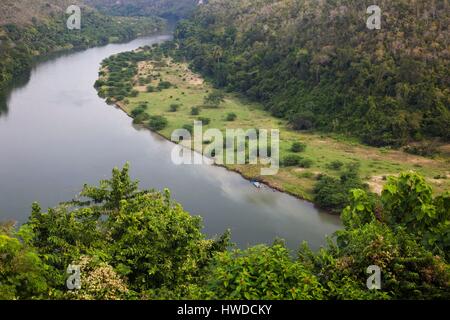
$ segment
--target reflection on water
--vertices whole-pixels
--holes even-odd
[[[25,86],[28,82],[30,80],[31,72],[24,72],[24,73],[16,77],[15,78],[13,82],[8,86],[2,90],[0,90],[0,117],[5,116],[7,116],[8,112],[8,104],[9,100],[10,92],[15,89],[20,89],[20,88]]]
[[[0,220],[14,219],[23,222],[27,220],[32,202],[39,201],[44,208],[72,198],[79,192],[84,183],[95,184],[100,180],[109,177],[114,166],[122,166],[126,161],[130,161],[132,178],[140,180],[141,188],[170,189],[174,198],[188,211],[203,218],[206,233],[211,236],[222,233],[229,228],[232,232],[232,240],[242,247],[258,243],[271,243],[275,237],[283,237],[291,248],[295,248],[306,239],[314,249],[325,243],[325,235],[330,235],[341,226],[338,218],[317,210],[313,205],[268,188],[258,189],[239,175],[219,167],[204,165],[174,165],[171,160],[173,144],[155,134],[132,125],[132,120],[120,110],[108,105],[98,97],[93,85],[98,75],[98,69],[102,60],[113,54],[134,49],[140,46],[168,40],[170,36],[157,36],[135,40],[126,44],[115,44],[66,55],[36,65],[25,85],[17,84],[4,99],[0,121]]]
[[[7,94],[2,92],[0,92],[0,117],[6,115],[8,110],[7,101]]]

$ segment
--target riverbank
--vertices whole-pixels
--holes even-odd
[[[298,165],[281,167],[278,174],[273,176],[263,176],[259,174],[261,167],[252,165],[224,165],[226,169],[239,173],[246,179],[259,181],[274,189],[287,193],[301,199],[312,201],[314,196],[313,190],[318,176],[325,174],[331,176],[338,177],[344,164],[359,163],[361,176],[373,192],[380,193],[387,177],[402,171],[414,170],[425,176],[436,192],[440,193],[450,188],[449,179],[450,167],[447,159],[431,159],[412,155],[396,150],[373,148],[334,136],[293,131],[285,120],[275,118],[263,110],[262,106],[248,101],[235,94],[218,91],[196,74],[191,71],[185,63],[177,63],[168,58],[161,61],[141,61],[137,63],[136,73],[132,80],[134,94],[118,102],[119,107],[130,116],[139,108],[146,104],[145,117],[141,117],[143,126],[148,127],[147,118],[153,116],[160,116],[167,120],[167,125],[156,132],[168,140],[175,129],[192,126],[194,120],[202,120],[204,129],[217,128],[223,131],[227,128],[257,129],[269,129],[276,128],[280,130],[280,159],[296,154],[304,160]],[[217,108],[205,107],[205,99],[212,92],[222,92],[224,100]],[[306,146],[306,150],[296,153],[291,150],[294,142],[301,142]],[[234,114],[235,119],[230,121],[228,114]],[[165,83],[169,87],[161,89],[161,83]],[[104,92],[105,86],[98,89]]]
[[[32,25],[26,23],[2,25],[0,20],[0,91],[4,91],[21,76],[28,73],[36,63],[61,53],[73,52],[111,43],[121,43],[133,40],[138,37],[150,35],[163,31],[167,26],[163,19],[155,17],[110,17],[104,16],[94,10],[85,10],[83,18],[83,25],[81,30],[67,30],[65,19],[48,18],[47,20],[37,21]]]

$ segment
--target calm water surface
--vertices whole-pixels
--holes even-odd
[[[296,248],[301,241],[307,240],[314,249],[323,244],[325,236],[333,233],[340,225],[338,218],[319,211],[311,204],[269,189],[257,189],[239,175],[214,166],[176,166],[169,160],[173,144],[150,132],[133,127],[131,119],[121,111],[107,104],[98,97],[93,85],[97,77],[99,66],[103,59],[113,54],[134,49],[144,45],[167,40],[169,36],[162,35],[138,39],[126,44],[113,44],[76,53],[64,55],[39,64],[32,70],[29,80],[17,85],[0,100],[0,220],[14,220],[25,222],[29,215],[32,201],[39,201],[44,208],[53,206],[76,195],[84,183],[96,184],[100,179],[109,178],[113,166],[121,166],[128,160],[131,164],[131,173],[133,178],[140,180],[142,188],[170,189],[174,198],[193,214],[203,216],[206,233],[212,236],[221,233],[228,228],[232,229],[233,241],[241,247],[258,243],[271,243],[275,237],[283,237],[291,248]]]

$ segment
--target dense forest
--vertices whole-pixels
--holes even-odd
[[[64,6],[65,1],[60,1],[56,4],[48,1],[35,1],[31,4],[27,1],[12,4],[7,2],[1,4],[0,29],[0,88],[4,87],[15,77],[28,71],[34,58],[40,56],[44,56],[58,51],[76,49],[83,49],[94,46],[115,42],[129,40],[143,34],[153,32],[162,28],[163,22],[160,18],[146,17],[139,18],[133,17],[108,17],[87,6],[82,6],[82,20],[81,30],[70,30],[65,26],[69,15],[64,12],[68,6]],[[12,14],[8,14],[10,8],[16,10]]]
[[[232,248],[229,231],[214,239],[208,239],[202,232],[201,218],[192,216],[170,197],[170,191],[139,190],[137,182],[130,179],[128,164],[122,169],[114,169],[111,180],[101,181],[99,186],[85,185],[81,193],[76,199],[44,212],[37,203],[33,204],[30,220],[17,230],[10,224],[2,224],[0,228],[0,299],[263,299],[450,299],[450,271],[448,263],[450,244],[450,193],[433,198],[431,189],[422,177],[412,172],[389,178],[380,197],[370,197],[364,190],[354,189],[351,193],[351,204],[344,209],[341,217],[346,228],[336,233],[334,242],[317,252],[312,252],[306,244],[301,245],[295,255],[286,248],[282,240],[275,240],[272,245],[258,245],[244,250]],[[382,273],[381,290],[368,290],[366,269],[372,265],[380,266]],[[69,291],[66,286],[68,265],[78,265],[81,271],[81,289]]]
[[[198,3],[198,0],[124,0],[120,1],[112,0],[86,0],[87,3],[97,8],[101,11],[109,15],[128,16],[158,16],[170,19],[180,19],[191,15],[194,11]]]
[[[376,146],[399,146],[434,138],[446,141],[450,138],[449,54],[448,43],[449,8],[448,1],[406,0],[390,1],[382,0],[375,2],[381,9],[381,30],[370,30],[365,26],[369,15],[366,11],[373,1],[342,0],[338,1],[288,0],[212,0],[198,8],[194,17],[180,24],[176,30],[174,47],[179,56],[191,60],[193,68],[212,80],[216,86],[243,93],[249,97],[261,102],[276,116],[288,118],[295,129],[302,130],[314,129],[337,132],[359,137],[365,143]]]

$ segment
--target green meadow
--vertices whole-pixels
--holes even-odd
[[[169,139],[174,130],[190,125],[200,118],[209,118],[209,124],[203,124],[203,129],[216,128],[225,132],[226,128],[259,129],[280,129],[280,160],[291,154],[296,154],[310,162],[306,167],[293,166],[281,167],[278,174],[273,176],[260,176],[260,167],[256,165],[225,165],[229,169],[239,172],[246,178],[259,180],[273,187],[310,201],[313,197],[313,187],[319,174],[338,176],[345,164],[358,162],[360,166],[360,175],[373,191],[379,193],[388,176],[397,174],[401,171],[413,170],[425,176],[437,194],[450,189],[450,159],[446,157],[432,159],[408,154],[397,150],[365,146],[355,141],[335,135],[294,131],[290,129],[288,123],[284,120],[273,117],[258,104],[249,101],[235,94],[222,92],[225,100],[216,107],[205,107],[205,97],[216,90],[198,75],[191,72],[185,64],[166,59],[163,63],[139,62],[137,75],[134,80],[134,89],[140,92],[134,97],[129,97],[118,104],[129,114],[143,103],[147,104],[146,113],[150,116],[164,116],[168,121],[166,127],[158,132],[163,136]],[[157,88],[160,82],[170,82],[170,88],[148,92],[147,85]],[[291,152],[293,142],[300,142],[306,145],[306,149],[298,153]],[[236,115],[234,121],[228,121],[227,117],[231,112]],[[144,84],[137,80],[150,77],[152,79]],[[198,108],[197,114],[193,115],[192,108]],[[176,110],[171,105],[177,105]],[[332,163],[338,164],[333,168]]]

